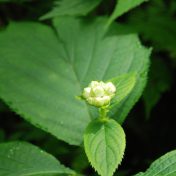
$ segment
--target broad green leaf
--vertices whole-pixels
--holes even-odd
[[[102,0],[56,0],[55,5],[55,7],[49,12],[40,18],[42,20],[59,16],[67,15],[72,16],[83,16],[85,15],[95,8]]]
[[[108,24],[108,25],[118,17],[122,15],[130,10],[135,7],[146,1],[149,1],[147,0],[118,0],[115,8],[112,14],[109,19]]]
[[[96,116],[90,107],[83,101],[78,101],[75,97],[81,94],[83,89],[93,80],[101,80],[105,81],[126,73],[136,72],[136,83],[134,88],[128,96],[112,110],[111,116],[115,118],[122,123],[129,111],[141,95],[143,89],[146,82],[146,75],[148,68],[150,50],[143,48],[135,34],[122,34],[122,31],[116,34],[109,32],[106,36],[103,29],[107,21],[104,19],[98,19],[93,21],[89,21],[72,18],[60,18],[54,20],[54,27],[56,31],[49,27],[38,23],[27,22],[25,23],[11,23],[8,28],[0,33],[0,96],[10,107],[24,118],[36,126],[71,144],[79,145],[83,139],[83,132],[90,121]],[[113,28],[116,32],[118,28],[114,26]]]
[[[87,86],[92,80],[101,80],[106,81],[113,78],[124,74],[133,72],[137,73],[136,78],[136,83],[133,90],[131,92],[127,97],[111,110],[111,117],[115,118],[119,123],[123,123],[124,120],[130,110],[137,101],[141,95],[147,80],[147,75],[149,63],[149,57],[152,49],[147,49],[141,46],[141,44],[135,34],[131,34],[123,33],[124,29],[119,27],[119,25],[113,24],[105,36],[104,35],[104,27],[107,21],[102,22],[101,19],[94,21],[91,25],[85,26],[85,22],[80,24],[79,21],[68,20],[67,22],[61,19],[55,19],[54,22],[59,36],[60,36],[62,41],[65,41],[65,47],[69,52],[67,57],[70,58],[71,63],[73,60],[75,67],[74,67],[77,71],[78,81],[79,79],[83,88]],[[80,32],[76,35],[77,28]],[[94,119],[96,117],[93,113]],[[72,39],[70,42],[70,37]]]
[[[116,94],[112,101],[112,103],[111,108],[118,104],[131,92],[135,85],[136,79],[136,74],[134,73],[128,73],[130,74],[125,74],[121,76],[119,76],[110,80],[116,87]]]
[[[60,175],[64,174],[69,175],[73,175],[76,173],[75,172],[68,168],[60,164],[60,162],[55,158],[49,154],[43,151],[37,147],[25,142],[9,142],[7,143],[1,143],[0,146],[0,175],[3,176],[29,176],[44,175],[48,176],[55,175]]]
[[[164,155],[155,161],[154,161],[146,172],[137,174],[136,176],[175,176],[176,174],[176,150],[175,150],[173,151],[172,151]]]
[[[97,172],[102,176],[112,176],[118,166],[121,162],[123,157],[126,143],[125,140],[125,134],[121,126],[115,121],[111,119],[106,119],[102,120],[100,119],[96,119],[89,124],[84,134],[84,145],[85,151],[90,162]]]

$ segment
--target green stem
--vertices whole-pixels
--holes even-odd
[[[107,115],[107,114],[109,110],[106,108],[100,108],[99,111],[99,117],[102,119],[108,118]]]

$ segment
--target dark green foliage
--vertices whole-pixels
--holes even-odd
[[[117,93],[108,115],[122,125],[126,134],[126,149],[124,157],[114,176],[154,176],[176,176],[176,170],[175,138],[176,120],[175,116],[176,82],[176,0],[119,0],[115,1],[111,0],[0,0],[0,176],[31,176],[88,175],[95,176],[99,175],[91,167],[88,159],[102,176],[111,176],[121,159],[123,154],[119,148],[125,143],[106,126],[101,124],[95,134],[91,127],[86,133],[86,147],[87,157],[83,147],[83,134],[87,126],[93,119],[98,117],[98,111],[78,98],[81,94],[82,90],[91,80],[114,80],[120,76],[121,80],[117,79]],[[90,143],[91,137],[97,134],[101,137]],[[13,141],[27,141],[25,142],[11,142]],[[113,149],[113,155],[110,154]],[[161,157],[164,153],[168,153]]]
[[[151,111],[153,107],[157,104],[161,97],[164,92],[169,91],[170,88],[173,80],[172,74],[165,62],[161,59],[163,58],[158,58],[154,57],[152,61],[149,73],[149,79],[147,85],[143,94],[143,98],[145,106],[146,118],[148,119],[150,116]]]
[[[7,142],[9,143],[4,143],[0,144],[0,157],[1,155],[0,164],[0,175],[7,176],[17,176],[30,175],[30,176],[42,174],[41,175],[49,174],[47,175],[56,174],[74,174],[74,172],[60,164],[55,158],[43,151],[38,148],[27,143],[21,142]]]

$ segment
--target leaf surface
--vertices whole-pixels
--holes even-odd
[[[149,57],[152,49],[147,49],[142,46],[135,34],[123,33],[123,28],[120,28],[114,24],[106,34],[104,34],[104,27],[107,21],[101,19],[95,20],[92,24],[89,20],[90,25],[85,27],[85,23],[80,23],[79,21],[70,19],[67,21],[60,19],[55,19],[54,24],[61,39],[64,43],[68,54],[67,58],[74,62],[75,70],[78,70],[77,74],[78,78],[83,86],[83,88],[87,86],[92,80],[101,80],[106,81],[124,74],[130,73],[134,72],[136,79],[135,85],[133,89],[127,97],[111,110],[111,117],[115,118],[119,123],[123,123],[124,120],[130,110],[139,98],[141,95],[147,80],[147,76],[149,63]],[[75,31],[79,30],[78,35]],[[93,113],[94,119],[96,117]],[[70,37],[72,39],[70,42]]]
[[[124,154],[125,146],[126,142],[125,141],[125,134],[122,128],[116,121],[108,119],[103,120],[97,119],[96,119],[89,124],[84,134],[84,143],[85,151],[89,160],[92,165],[97,171],[101,176],[112,176],[115,171],[115,170],[119,164],[120,164]]]
[[[71,144],[79,145],[83,139],[83,133],[90,120],[97,117],[94,112],[84,101],[79,101],[74,97],[81,95],[83,88],[87,86],[92,80],[101,80],[105,81],[126,73],[136,72],[136,84],[130,94],[113,109],[111,115],[121,123],[123,122],[127,114],[140,96],[146,82],[146,75],[148,68],[150,50],[143,48],[135,34],[113,34],[110,32],[106,36],[103,28],[107,21],[103,19],[98,19],[94,21],[89,21],[78,19],[65,17],[54,20],[54,25],[56,32],[51,28],[42,24],[29,22],[23,23],[11,23],[8,28],[0,33],[0,97],[16,112],[24,118],[36,126]]]
[[[176,174],[176,150],[169,152],[161,157],[155,161],[154,161],[146,172],[137,174],[136,176],[175,176]]]
[[[102,0],[57,0],[55,3],[55,7],[49,12],[40,18],[42,20],[59,16],[67,15],[72,16],[78,16],[85,15],[95,8]]]
[[[117,77],[110,80],[116,87],[116,94],[112,101],[112,103],[111,108],[117,105],[131,92],[134,87],[136,80],[136,74],[134,73],[128,73],[130,74],[125,74]]]
[[[37,147],[25,142],[9,142],[7,143],[1,143],[0,146],[0,175],[7,176],[27,176],[46,175],[46,176],[67,174],[72,175],[75,173],[70,169],[60,164],[60,162],[55,158],[49,154],[43,151]]]

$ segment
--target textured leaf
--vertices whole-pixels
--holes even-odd
[[[43,175],[50,176],[55,174],[59,175],[66,174],[75,174],[72,170],[67,168],[60,164],[61,163],[54,158],[54,157],[47,153],[39,149],[39,148],[28,143],[20,142],[7,142],[9,143],[4,143],[0,144],[0,175],[3,176],[24,176]]]
[[[103,120],[99,119],[96,119],[89,124],[84,134],[84,143],[85,151],[88,157],[88,158],[92,165],[97,171],[101,176],[112,176],[115,171],[115,170],[119,164],[120,164],[124,154],[125,146],[126,142],[125,141],[125,134],[122,128],[116,121],[108,119]]]
[[[114,98],[113,99],[112,103],[111,108],[118,104],[131,92],[134,87],[136,80],[136,74],[132,73],[128,73],[130,74],[125,74],[121,76],[119,76],[110,80],[112,82],[113,82],[116,87],[116,94]]]
[[[176,174],[176,150],[175,150],[173,151],[172,151],[164,155],[155,161],[154,161],[146,172],[137,174],[136,176],[175,176]]]
[[[55,17],[60,16],[66,15],[75,16],[85,15],[95,8],[102,0],[57,0],[55,4],[55,7],[49,12],[40,18],[41,20]]]
[[[54,22],[58,33],[62,41],[65,41],[65,47],[68,51],[72,51],[67,56],[70,60],[74,62],[75,69],[79,71],[77,73],[78,79],[85,88],[92,80],[101,80],[106,81],[114,77],[116,77],[126,73],[130,73],[134,72],[137,73],[136,78],[136,83],[134,88],[130,94],[121,102],[115,107],[111,111],[111,117],[115,118],[119,123],[123,123],[124,120],[130,110],[139,98],[141,95],[147,80],[147,75],[149,63],[149,57],[152,50],[142,47],[136,35],[123,33],[124,29],[120,28],[114,24],[107,35],[103,36],[104,32],[103,30],[105,25],[107,21],[102,22],[102,20],[96,20],[92,25],[86,26],[78,21],[72,21],[71,19],[67,21],[59,19],[56,19]],[[80,30],[77,36],[76,33],[77,29]],[[71,37],[73,39],[70,41]]]
[[[107,21],[103,19],[98,19],[92,22],[73,18],[59,18],[54,21],[55,28],[57,33],[49,27],[36,23],[13,23],[5,30],[0,33],[0,97],[14,110],[23,117],[33,124],[54,135],[58,138],[70,143],[78,145],[83,141],[83,132],[91,119],[96,117],[91,109],[82,101],[78,101],[75,96],[80,95],[83,89],[93,80],[101,80],[105,81],[126,73],[136,72],[136,83],[134,88],[125,100],[115,107],[111,115],[119,121],[122,122],[131,108],[140,96],[144,87],[146,80],[150,50],[143,48],[134,34],[117,34],[112,35],[110,31],[105,37],[103,29]],[[113,27],[116,32],[117,28]]]
[[[113,21],[118,17],[122,15],[130,10],[135,7],[146,1],[149,1],[147,0],[118,0],[117,3],[117,4],[110,18],[109,19],[108,24],[109,24]]]

